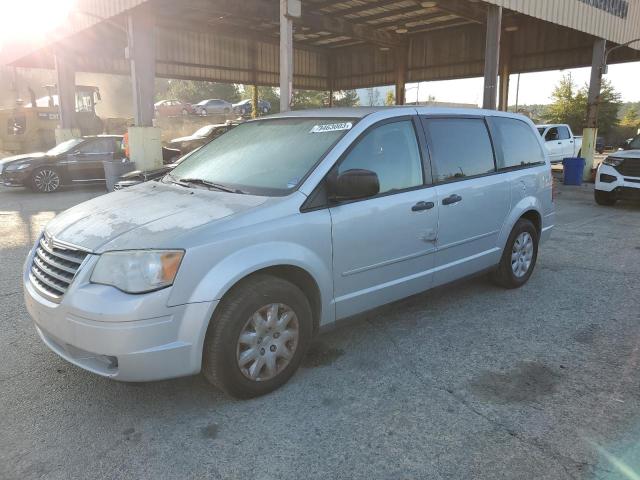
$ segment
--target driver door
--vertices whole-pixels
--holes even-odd
[[[336,204],[330,207],[332,225],[334,294],[336,307],[336,318],[342,318],[426,290],[431,286],[437,228],[438,213],[435,188],[431,188],[423,164],[420,145],[424,145],[417,135],[418,130],[416,120],[410,117],[402,117],[376,124],[363,134],[337,164],[338,175],[352,169],[366,169],[376,173],[380,183],[380,193],[373,197]]]
[[[112,138],[105,137],[90,140],[82,144],[77,150],[68,156],[68,171],[73,182],[88,182],[105,180],[103,162],[103,160],[112,160],[115,148],[115,144]]]
[[[561,162],[564,154],[563,147],[563,143],[559,135],[558,128],[553,127],[546,131],[545,138],[545,146],[548,150],[551,162]]]

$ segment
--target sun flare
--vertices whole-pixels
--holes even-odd
[[[77,0],[0,0],[0,44],[36,40],[45,36],[50,32],[65,22]]]

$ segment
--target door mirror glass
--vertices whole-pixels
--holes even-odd
[[[378,194],[380,190],[380,186],[378,176],[375,172],[363,169],[352,169],[346,171],[341,174],[329,178],[329,194],[331,199],[338,201],[352,200],[365,198],[374,196]]]

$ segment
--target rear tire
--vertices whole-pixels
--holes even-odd
[[[208,381],[228,394],[237,398],[250,398],[266,394],[278,388],[288,381],[298,368],[310,344],[313,329],[311,309],[307,298],[297,286],[280,278],[264,274],[256,274],[243,281],[227,293],[216,310],[208,329],[203,350],[203,373]]]
[[[534,269],[537,259],[539,239],[539,234],[536,228],[532,222],[525,218],[520,218],[513,228],[505,246],[502,257],[497,269],[493,272],[492,277],[493,281],[498,285],[508,289],[518,288],[524,285],[529,279]]]
[[[617,201],[614,195],[610,192],[603,191],[599,190],[594,190],[594,197],[597,204],[603,206],[614,206]]]
[[[33,191],[41,193],[52,193],[58,190],[61,184],[61,178],[57,171],[51,167],[42,167],[35,170],[32,175],[30,181],[30,186]]]

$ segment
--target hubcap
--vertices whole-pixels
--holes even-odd
[[[35,184],[39,191],[48,192],[55,191],[59,187],[60,179],[58,175],[55,171],[48,169],[43,169],[38,172],[34,178]]]
[[[527,232],[522,232],[516,239],[512,248],[511,263],[513,273],[516,277],[520,278],[526,275],[530,268],[532,261],[534,248],[532,236]]]
[[[246,322],[240,334],[237,344],[237,364],[244,376],[253,381],[264,381],[273,378],[285,369],[290,362],[297,348],[299,331],[299,323],[295,313],[288,305],[276,303],[264,306],[255,312]]]

